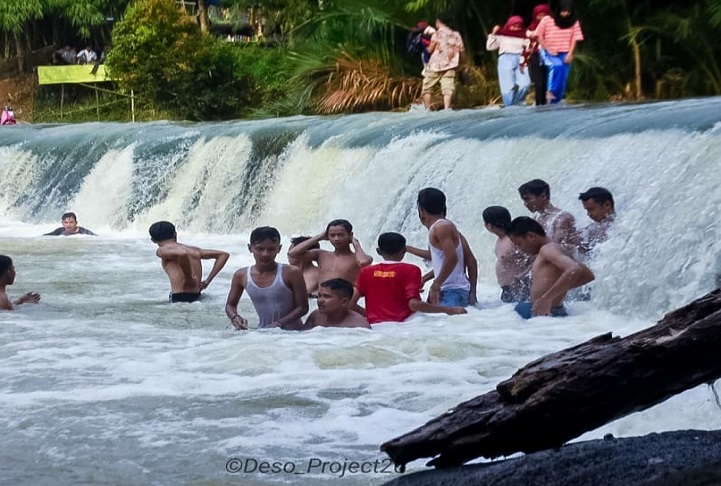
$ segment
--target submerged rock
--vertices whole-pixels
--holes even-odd
[[[721,484],[721,431],[707,431],[687,430],[652,434],[641,437],[619,438],[607,438],[570,444],[558,449],[539,452],[511,459],[446,469],[423,471],[402,476],[385,484],[389,486],[411,485],[416,486],[477,486],[481,485],[506,486],[568,486],[583,485],[626,486],[642,485],[647,486],[708,486]]]

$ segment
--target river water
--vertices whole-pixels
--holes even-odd
[[[420,425],[466,399],[484,393],[531,360],[609,331],[623,336],[650,325],[667,312],[712,289],[721,267],[721,226],[717,218],[721,199],[721,98],[619,106],[582,106],[534,110],[472,110],[448,113],[367,114],[342,117],[197,124],[168,123],[19,126],[0,130],[0,253],[13,257],[19,278],[9,293],[41,292],[43,302],[0,315],[0,481],[4,484],[319,484],[330,482],[377,485],[396,476],[378,445]],[[233,270],[251,263],[246,240],[254,225],[277,225],[287,246],[290,235],[318,233],[331,218],[349,218],[369,254],[379,232],[400,231],[416,246],[425,246],[425,230],[416,219],[415,194],[424,186],[440,187],[448,195],[449,215],[464,232],[479,260],[479,307],[460,317],[419,316],[406,323],[376,325],[373,330],[316,329],[303,334],[273,330],[238,332],[228,329],[223,307]],[[515,188],[534,177],[551,183],[553,203],[575,214],[581,226],[589,224],[577,196],[591,185],[607,186],[616,196],[618,220],[591,267],[596,273],[592,302],[571,303],[567,319],[538,318],[525,323],[497,299],[493,270],[493,236],[484,231],[479,214],[487,205],[506,205],[514,215],[526,214]],[[168,284],[146,230],[158,218],[176,222],[181,242],[229,251],[232,257],[200,303],[168,305]],[[593,439],[609,432],[620,436],[683,428],[718,429],[721,414],[707,385],[583,435]],[[40,235],[59,226],[59,216],[68,209],[77,212],[80,224],[98,233],[98,237],[49,238]],[[240,310],[254,315],[246,296]],[[418,460],[408,470],[424,468]]]

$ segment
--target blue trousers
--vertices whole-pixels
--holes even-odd
[[[559,53],[557,56],[553,56],[543,49],[539,49],[541,60],[548,68],[547,89],[555,96],[551,103],[559,103],[565,94],[566,87],[571,65],[563,62],[568,52]]]
[[[528,68],[521,72],[520,67],[520,54],[514,54],[506,53],[499,56],[497,66],[500,89],[505,107],[523,103],[531,83]],[[517,86],[517,91],[514,87]]]
[[[441,290],[439,304],[443,306],[449,306],[454,307],[458,306],[463,307],[468,307],[470,304],[469,299],[470,295],[470,289],[450,289],[448,290]]]

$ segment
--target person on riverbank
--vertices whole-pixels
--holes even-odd
[[[160,221],[150,225],[149,232],[152,241],[158,245],[157,256],[161,259],[162,267],[168,276],[171,286],[171,292],[169,297],[170,303],[185,302],[194,302],[200,300],[202,291],[206,289],[227,262],[229,258],[229,253],[222,251],[201,248],[178,243],[176,229],[172,223],[165,221]],[[202,262],[205,258],[215,260],[212,268],[206,279],[202,280]]]
[[[484,209],[482,216],[486,230],[493,234],[497,237],[495,247],[497,280],[502,290],[500,298],[502,302],[509,303],[527,301],[530,294],[530,278],[529,273],[533,260],[514,245],[507,233],[511,220],[510,212],[504,207],[498,206],[491,206]]]
[[[430,44],[432,35],[435,33],[435,29],[426,22],[424,21],[419,21],[416,26],[411,29],[407,43],[407,48],[409,52],[420,53],[423,68],[425,69],[430,59],[430,54],[428,51],[428,47]]]
[[[84,235],[96,236],[95,233],[83,227],[78,225],[77,217],[74,212],[67,212],[62,215],[61,219],[62,227],[57,228],[51,232],[44,234],[44,236],[61,236]]]
[[[535,257],[531,272],[532,276],[529,302],[522,302],[516,305],[515,311],[525,319],[537,316],[565,317],[567,313],[563,301],[567,293],[571,289],[580,287],[594,280],[594,275],[588,267],[573,259],[565,248],[549,239],[540,223],[529,217],[523,216],[514,219],[507,228],[507,233],[515,245],[524,252]]]
[[[276,228],[266,226],[255,228],[251,233],[248,247],[255,261],[254,265],[238,269],[233,276],[225,307],[225,311],[232,325],[239,330],[248,329],[248,321],[238,313],[238,303],[244,291],[248,294],[259,317],[259,328],[268,328],[279,327],[286,330],[300,330],[302,326],[302,317],[309,311],[308,294],[303,276],[298,268],[276,262],[276,258],[282,247],[280,234]]]
[[[455,90],[455,77],[461,54],[464,50],[464,44],[459,33],[450,29],[447,18],[440,15],[436,21],[436,32],[432,35],[430,44],[427,49],[430,54],[429,62],[423,72],[423,83],[422,88],[423,102],[426,110],[430,109],[432,98],[432,90],[435,85],[440,84],[441,91],[445,110],[451,109],[452,97]]]
[[[14,284],[16,276],[16,272],[11,258],[5,255],[0,255],[0,310],[14,310],[14,306],[26,303],[38,303],[40,300],[40,294],[33,292],[26,293],[16,300],[12,301],[7,294],[7,287]]]
[[[541,20],[535,33],[540,46],[539,53],[541,60],[548,68],[547,87],[547,99],[549,103],[559,103],[563,98],[566,90],[566,86],[577,43],[584,40],[583,34],[580,23],[575,14],[572,0],[560,0],[558,8],[554,14],[545,17]]]
[[[580,241],[579,234],[575,225],[575,219],[571,214],[552,205],[550,199],[550,187],[546,181],[535,179],[521,185],[518,190],[522,200],[527,209],[534,214],[534,219],[540,223],[550,240],[574,250],[579,247]]]
[[[547,104],[547,89],[548,67],[540,60],[538,38],[536,32],[539,24],[544,17],[551,15],[551,7],[547,4],[540,4],[533,8],[532,21],[528,28],[527,35],[530,41],[524,56],[528,62],[528,69],[531,80],[533,82],[535,95],[535,106],[541,106]]]
[[[579,197],[588,216],[593,222],[582,231],[581,249],[583,253],[588,254],[592,252],[596,245],[607,240],[608,236],[608,232],[615,219],[615,204],[612,194],[608,189],[601,187],[591,187],[587,191],[580,193]]]
[[[321,283],[318,289],[317,309],[311,313],[303,326],[302,330],[307,330],[318,327],[354,328],[358,327],[371,329],[371,327],[365,317],[351,309],[351,302],[354,290],[352,283],[340,278],[334,278]]]
[[[77,54],[76,50],[69,45],[66,45],[62,48],[57,50],[52,53],[52,63],[56,65],[72,65],[77,63]]]
[[[434,273],[434,280],[430,288],[428,296],[428,302],[435,305],[467,307],[476,303],[476,289],[471,283],[465,272],[464,253],[464,247],[461,236],[454,223],[445,218],[447,210],[445,193],[437,189],[428,187],[418,193],[417,206],[420,222],[429,230],[429,254]]]
[[[83,65],[88,64],[94,64],[97,59],[97,55],[95,51],[88,45],[82,50],[77,54],[77,64]]]
[[[298,268],[302,272],[308,293],[309,297],[314,298],[316,297],[319,283],[319,268],[311,261],[309,262],[288,256],[288,263]],[[310,236],[300,236],[291,238],[291,244],[289,250],[291,250],[301,243],[310,239]],[[319,250],[320,248],[320,244],[318,243],[310,249]]]
[[[365,297],[365,316],[370,324],[385,322],[402,322],[409,318],[414,312],[431,313],[444,313],[448,315],[465,314],[466,310],[460,306],[448,306],[434,305],[421,301],[420,290],[422,285],[421,278],[421,271],[417,266],[402,262],[406,252],[406,239],[399,233],[384,233],[379,236],[377,252],[383,258],[382,262],[368,266],[362,269],[356,283],[354,296],[350,306],[355,306],[361,297]]]
[[[372,259],[363,250],[358,240],[354,237],[352,224],[348,221],[343,219],[338,219],[330,222],[324,232],[298,244],[288,251],[288,258],[307,263],[317,261],[319,270],[318,281],[323,282],[335,278],[341,278],[355,284],[360,269],[372,263]],[[319,245],[321,241],[329,241],[334,248],[333,252],[320,249]]]
[[[494,26],[487,39],[486,47],[487,51],[498,50],[499,54],[497,68],[500,89],[503,102],[505,107],[524,104],[527,91],[530,86],[530,79],[526,61],[523,57],[524,50],[530,45],[530,40],[526,37],[526,33],[523,18],[519,16],[511,16],[502,28],[498,25]]]

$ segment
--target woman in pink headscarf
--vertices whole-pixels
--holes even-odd
[[[534,85],[535,97],[535,102],[537,106],[544,105],[548,102],[546,98],[548,69],[540,60],[538,48],[539,46],[536,34],[536,30],[539,24],[544,17],[551,15],[551,9],[549,4],[540,4],[533,8],[532,21],[528,28],[527,34],[531,41],[529,48],[525,55],[527,56],[530,78]]]
[[[486,47],[488,51],[499,50],[498,67],[498,75],[501,94],[506,107],[524,103],[527,91],[530,86],[530,78],[522,54],[530,42],[527,38],[523,19],[519,16],[511,16],[502,28],[498,25],[493,28],[492,32],[488,37]]]

